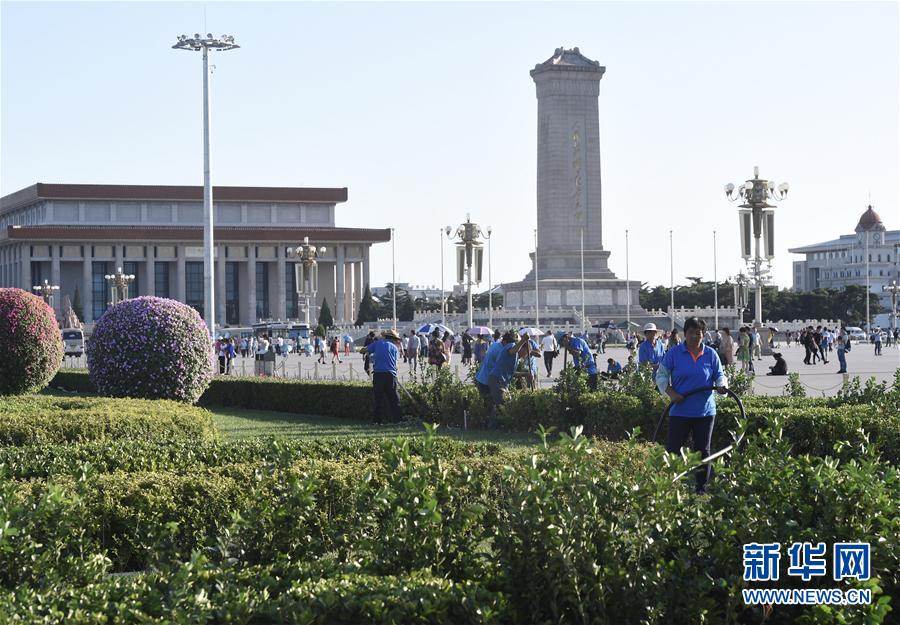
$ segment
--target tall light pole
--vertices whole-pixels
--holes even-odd
[[[790,190],[787,181],[776,186],[774,182],[759,178],[759,168],[755,165],[753,178],[736,189],[732,182],[725,185],[726,198],[730,201],[743,200],[740,213],[742,255],[751,267],[751,274],[755,287],[755,319],[758,326],[762,324],[762,288],[770,271],[762,269],[761,236],[766,238],[765,256],[770,262],[774,255],[774,207],[768,200],[782,201]],[[752,221],[752,235],[755,240],[755,250],[752,263],[748,260],[750,256],[750,225]]]
[[[288,248],[288,255],[292,258],[296,258],[301,262],[295,263],[295,289],[298,296],[305,296],[306,305],[305,316],[305,323],[309,329],[311,322],[311,299],[315,302],[318,282],[318,267],[317,260],[318,256],[326,252],[326,248],[310,245],[308,237],[304,237],[302,244],[294,248]]]
[[[865,304],[866,312],[866,333],[871,334],[870,317],[870,267],[869,244],[869,231],[866,229],[865,248],[865,258],[866,274],[865,278],[866,286]]]
[[[458,240],[457,245],[464,253],[466,274],[468,321],[469,328],[473,327],[473,310],[472,291],[473,279],[472,275],[473,265],[481,266],[481,249],[482,243],[479,239],[484,236],[479,224],[471,222],[470,215],[467,213],[467,221],[458,227],[453,236]],[[479,257],[477,263],[475,259],[476,255]]]
[[[446,326],[446,312],[444,292],[445,285],[444,282],[444,241],[445,231],[449,237],[450,226],[446,226],[446,228],[442,227],[440,230],[440,236],[441,242],[440,246],[441,254],[441,295],[440,293],[441,301],[441,323]]]
[[[747,309],[748,305],[748,301],[749,280],[743,273],[739,273],[735,278],[734,291],[734,298],[735,310],[739,320],[739,325],[743,326],[743,311]]]
[[[208,53],[210,49],[224,51],[239,48],[234,42],[234,36],[224,35],[216,39],[209,32],[204,39],[197,32],[192,39],[185,35],[180,35],[172,48],[176,49],[202,52],[203,83],[203,115],[204,185],[203,203],[204,207],[204,314],[211,337],[215,332],[214,262],[213,204],[210,166],[210,110]],[[219,260],[224,263],[224,258]]]
[[[110,275],[105,275],[104,277],[110,287],[110,296],[111,298],[110,305],[114,305],[129,298],[128,293],[129,284],[136,278],[131,274],[124,274],[121,268],[117,268],[117,273]]]
[[[395,332],[397,328],[397,317],[396,294],[397,287],[395,269],[395,229],[391,227],[392,255],[392,311],[393,315],[392,320],[392,328]]]
[[[670,329],[675,330],[675,318],[674,295],[674,267],[673,244],[673,231],[670,230],[670,293]]]
[[[626,267],[626,331],[625,336],[627,337],[631,327],[630,308],[631,304],[629,262],[629,231],[627,228],[625,231],[626,253],[625,251]]]
[[[713,230],[713,251],[714,289],[714,327],[717,332],[719,328],[718,301],[717,265],[717,251],[716,230]]]
[[[485,233],[485,238],[487,239],[488,259],[488,281],[489,285],[488,294],[489,314],[488,321],[488,325],[493,331],[492,316],[493,312],[492,301],[492,286],[491,263],[491,246],[492,226],[487,226]]]
[[[535,327],[539,328],[540,325],[539,320],[539,293],[538,270],[538,230],[534,228],[534,266],[535,288]]]
[[[580,270],[581,304],[582,328],[582,335],[585,335],[585,294],[584,271],[584,229],[580,228]]]
[[[36,295],[39,295],[50,308],[54,308],[53,301],[54,293],[58,292],[60,287],[57,285],[50,285],[48,280],[45,279],[41,285],[31,286]]]

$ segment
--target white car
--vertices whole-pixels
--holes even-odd
[[[82,329],[72,329],[68,328],[62,330],[62,339],[64,343],[64,356],[74,356],[80,358],[84,351],[84,335]]]
[[[867,339],[865,332],[861,328],[857,327],[847,327],[846,331],[851,340],[862,341],[866,341]]]

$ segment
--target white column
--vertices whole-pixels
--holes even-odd
[[[89,243],[82,246],[83,250],[82,261],[82,280],[83,286],[82,290],[83,314],[82,322],[86,324],[93,322],[93,294],[92,247]]]
[[[154,246],[148,245],[146,247],[147,251],[145,255],[144,277],[143,282],[143,295],[155,296],[155,263]]]
[[[258,321],[256,311],[257,307],[256,296],[256,247],[249,244],[247,258],[247,291],[245,300],[247,303],[247,314],[244,319],[244,323],[252,325]]]
[[[31,262],[31,247],[29,243],[19,244],[16,256],[17,256],[19,265],[19,271],[20,287],[27,292],[32,292],[32,287]]]
[[[176,267],[176,273],[175,298],[182,303],[186,303],[186,260],[185,256],[186,252],[185,246],[177,246],[176,249],[177,254]]]
[[[50,279],[51,285],[56,285],[61,287],[53,297],[53,307],[57,318],[61,317],[61,301],[63,294],[63,289],[60,283],[60,246],[54,242],[51,246],[51,277]]]
[[[336,303],[334,314],[335,320],[338,323],[345,321],[345,264],[344,260],[345,256],[345,250],[343,245],[335,245],[336,255],[336,269],[335,273],[336,277],[335,293]]]
[[[225,286],[226,268],[225,247],[220,245],[215,247],[215,287],[214,291],[215,297],[215,315],[216,323],[220,326],[224,326],[225,322]]]
[[[371,289],[370,278],[370,244],[366,243],[362,247],[363,260],[362,261],[362,280],[363,288],[367,285],[369,285]]]
[[[276,270],[277,276],[276,283],[277,294],[275,314],[276,319],[284,320],[287,318],[286,305],[286,273],[285,246],[283,243],[276,246]]]

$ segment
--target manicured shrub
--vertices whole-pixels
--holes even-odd
[[[138,297],[121,302],[108,309],[97,322],[86,348],[90,379],[100,394],[117,397],[130,397],[150,399],[169,399],[189,403],[195,403],[206,389],[214,373],[213,350],[208,331],[196,310],[175,300],[152,297]]]
[[[41,298],[16,288],[0,288],[0,395],[8,395],[35,392],[45,387],[60,367],[63,356],[63,346],[59,327],[53,311]]]
[[[0,398],[0,445],[15,446],[69,443],[97,440],[186,440],[198,442],[214,440],[217,435],[210,413],[203,409],[175,402],[91,397],[72,397],[30,395]]]

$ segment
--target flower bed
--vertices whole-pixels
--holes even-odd
[[[53,310],[40,298],[17,288],[0,288],[0,395],[5,395],[35,392],[45,387],[60,367],[63,356],[63,345],[59,328]]]

